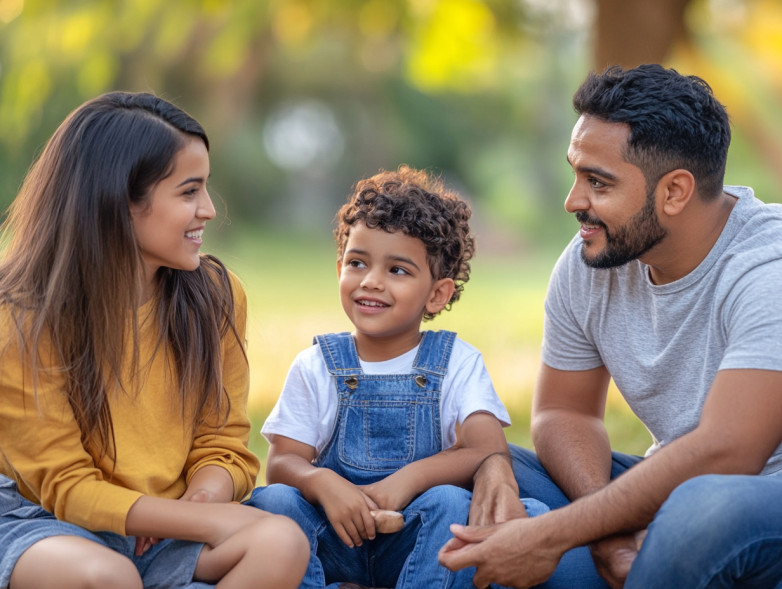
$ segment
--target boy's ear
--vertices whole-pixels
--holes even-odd
[[[336,265],[337,275],[339,279],[341,276],[341,267],[342,269],[341,259],[338,258],[336,261]]]
[[[449,302],[455,290],[455,284],[453,278],[444,278],[436,281],[433,285],[429,300],[426,305],[426,311],[430,313],[435,314],[443,309]]]

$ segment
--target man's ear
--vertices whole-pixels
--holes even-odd
[[[662,209],[665,214],[669,216],[674,216],[679,214],[693,197],[695,193],[695,181],[691,172],[685,169],[675,169],[661,177],[656,189],[659,195],[662,190]]]
[[[428,313],[435,314],[442,310],[450,301],[455,289],[455,284],[453,279],[449,278],[444,278],[435,281],[431,291],[429,299],[426,304],[426,310]]]

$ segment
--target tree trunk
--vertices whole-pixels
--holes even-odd
[[[692,0],[596,0],[597,12],[595,35],[594,65],[596,71],[600,72],[610,65],[620,65],[626,68],[633,67],[643,63],[664,63],[674,43],[685,38],[687,33],[684,21],[685,9]]]

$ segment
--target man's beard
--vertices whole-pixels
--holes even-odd
[[[581,256],[583,261],[589,266],[595,268],[609,268],[621,266],[641,256],[655,246],[667,235],[667,231],[660,225],[655,208],[655,201],[652,193],[647,195],[646,205],[624,225],[615,230],[612,235],[608,229],[599,219],[591,218],[583,211],[576,212],[576,217],[579,222],[584,224],[601,226],[604,230],[606,245],[602,251],[591,257],[586,254],[586,244],[582,245]]]

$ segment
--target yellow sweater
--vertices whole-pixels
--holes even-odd
[[[235,500],[239,500],[253,489],[260,464],[248,447],[250,425],[246,410],[249,381],[248,367],[234,336],[229,333],[223,340],[223,382],[232,403],[228,422],[220,429],[204,426],[193,432],[193,414],[182,415],[172,364],[161,350],[151,359],[157,337],[155,320],[145,321],[140,330],[140,368],[133,382],[110,399],[117,456],[115,469],[110,457],[97,461],[81,444],[80,432],[63,390],[63,378],[55,373],[39,376],[37,399],[33,390],[30,367],[22,364],[16,328],[7,310],[0,309],[0,402],[0,472],[16,481],[22,495],[54,514],[57,518],[94,531],[106,530],[125,535],[126,514],[141,495],[177,499],[183,494],[192,475],[204,465],[223,466],[233,477]],[[237,279],[232,276],[236,310],[237,332],[244,339],[246,323],[246,296]],[[139,309],[140,321],[149,310],[150,303]]]

